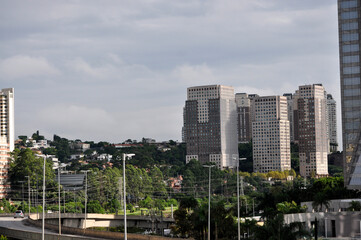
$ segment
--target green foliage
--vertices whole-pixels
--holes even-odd
[[[91,200],[93,201],[89,201],[89,203],[87,205],[87,212],[90,213],[98,213],[105,214],[105,212],[104,208],[100,205],[99,201],[95,200]]]
[[[53,141],[51,144],[53,146],[57,149],[57,153],[56,155],[58,159],[62,162],[66,161],[66,160],[70,159],[71,152],[69,144],[69,140],[65,138],[62,138],[54,134]]]
[[[33,152],[29,149],[16,149],[12,152],[13,160],[10,164],[10,168],[9,172],[10,180],[12,184],[12,188],[18,186],[20,181],[26,182],[28,181],[25,176],[30,176],[30,184],[34,189],[37,183],[42,184],[43,168],[43,162],[44,162],[43,158],[36,157]],[[54,181],[55,175],[54,171],[52,168],[52,164],[51,160],[47,159],[46,162],[46,181],[47,187],[51,188],[56,186]]]
[[[361,203],[358,201],[353,201],[350,203],[350,207],[347,209],[350,211],[361,211]]]
[[[305,212],[307,208],[306,206],[301,207],[300,205],[297,205],[297,203],[293,201],[289,202],[285,201],[286,202],[278,203],[277,204],[277,210],[283,214],[300,213]]]
[[[140,201],[139,204],[140,207],[146,208],[150,209],[154,207],[154,203],[153,199],[149,196],[148,195],[145,199]]]
[[[32,134],[32,139],[37,141],[46,139],[43,137],[45,136],[40,135],[38,130],[37,129],[36,133]]]
[[[273,218],[268,218],[264,225],[265,226],[260,226],[255,229],[254,239],[257,240],[296,240],[301,239],[304,237],[308,237],[309,233],[305,230],[302,224],[297,222],[289,224],[285,224],[283,214],[276,214]]]
[[[239,167],[240,171],[247,172],[253,172],[253,156],[252,141],[251,141],[247,143],[240,143],[238,146],[239,156],[243,158],[247,158],[247,160],[241,161]]]
[[[8,238],[6,236],[2,235],[0,236],[0,240],[7,240]]]

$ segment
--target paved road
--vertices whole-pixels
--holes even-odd
[[[5,227],[11,229],[20,230],[29,232],[33,232],[42,233],[42,228],[39,228],[34,226],[27,223],[25,222],[26,218],[22,219],[23,218],[16,218],[5,216],[7,217],[1,216],[0,217],[0,227]],[[59,232],[55,231],[57,232],[51,230],[45,229],[45,233],[50,234],[56,234]],[[96,238],[86,237],[82,237],[80,238],[89,239],[98,239]],[[64,236],[74,236],[72,235],[64,234]]]
[[[42,229],[25,223],[25,219],[27,218],[22,218],[4,217],[0,217],[0,225],[1,227],[5,227],[10,229],[14,229],[26,231],[35,232],[42,232]],[[45,233],[53,233],[55,232],[45,229]]]

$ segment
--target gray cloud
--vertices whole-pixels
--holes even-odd
[[[30,134],[38,129],[49,137],[54,133],[70,138],[77,138],[118,142],[128,138],[154,137],[158,140],[176,139],[181,141],[182,109],[186,96],[186,88],[193,85],[212,84],[233,85],[238,92],[250,92],[265,95],[293,92],[302,84],[323,83],[327,91],[334,95],[339,104],[339,91],[337,17],[337,2],[326,0],[292,0],[288,1],[274,0],[227,0],[223,1],[209,0],[178,1],[158,0],[108,1],[102,2],[90,0],[85,3],[80,1],[3,1],[0,11],[0,87],[14,87],[16,92],[16,134]]]

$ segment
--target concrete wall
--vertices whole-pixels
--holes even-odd
[[[71,234],[82,236],[86,236],[103,239],[124,239],[124,233],[114,232],[102,231],[98,231],[86,229],[73,228],[69,227],[62,227],[62,233]],[[129,234],[128,232],[127,237],[130,240],[174,240],[174,238],[170,238],[166,237],[150,235],[134,234]],[[58,225],[47,224],[44,226],[48,229],[51,229],[57,231],[58,231]],[[30,223],[36,226],[41,227],[42,222],[40,221],[28,220]],[[40,239],[38,238],[19,238],[22,239]],[[57,236],[59,235],[54,235]],[[48,238],[51,239],[53,238]],[[68,239],[71,240],[73,239]]]
[[[342,238],[340,237],[353,238],[360,238],[361,220],[361,212],[319,212],[315,213],[309,213],[287,214],[284,216],[285,220],[285,223],[289,224],[293,222],[303,222],[308,229],[312,229],[312,222],[314,222],[316,217],[318,221],[319,231],[318,231],[320,236],[335,237]]]

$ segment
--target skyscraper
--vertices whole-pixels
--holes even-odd
[[[0,198],[4,198],[7,191],[10,187],[8,179],[8,173],[10,161],[10,152],[14,150],[14,88],[8,88],[0,90]]]
[[[336,102],[333,98],[331,94],[327,94],[327,104],[328,124],[328,135],[330,143],[330,151],[333,152],[337,151],[338,142],[337,141],[337,127],[336,108]]]
[[[329,142],[328,137],[326,100],[324,87],[320,84],[314,84],[312,85],[304,85],[299,87],[299,89],[294,96],[294,117],[295,140],[298,140],[299,148],[300,169],[300,173],[302,177],[319,176],[323,176],[328,175],[328,166],[327,157],[329,150]]]
[[[191,87],[187,89],[187,99],[185,103],[184,116],[184,124],[183,133],[187,147],[186,163],[192,159],[196,159],[202,163],[210,162],[214,163],[221,169],[229,167],[234,167],[236,163],[233,159],[238,159],[237,128],[237,115],[234,91],[233,87],[218,85],[208,85],[204,86]]]
[[[253,156],[253,167],[255,172],[259,172],[266,173],[270,171],[282,171],[291,169],[290,144],[290,131],[287,110],[287,98],[282,96],[270,96],[268,97],[257,97],[253,99],[254,103],[254,120],[252,123]]]
[[[344,176],[345,186],[351,189],[361,189],[361,143],[361,127],[360,123],[361,115],[361,102],[360,79],[360,36],[361,30],[360,26],[361,18],[361,9],[359,0],[338,0],[339,39],[341,94],[342,122],[342,132],[344,159]]]
[[[251,101],[248,97],[248,93],[236,93],[235,97],[237,109],[237,122],[238,138],[238,142],[241,143],[249,142],[251,140],[252,136],[252,132],[251,113]]]

